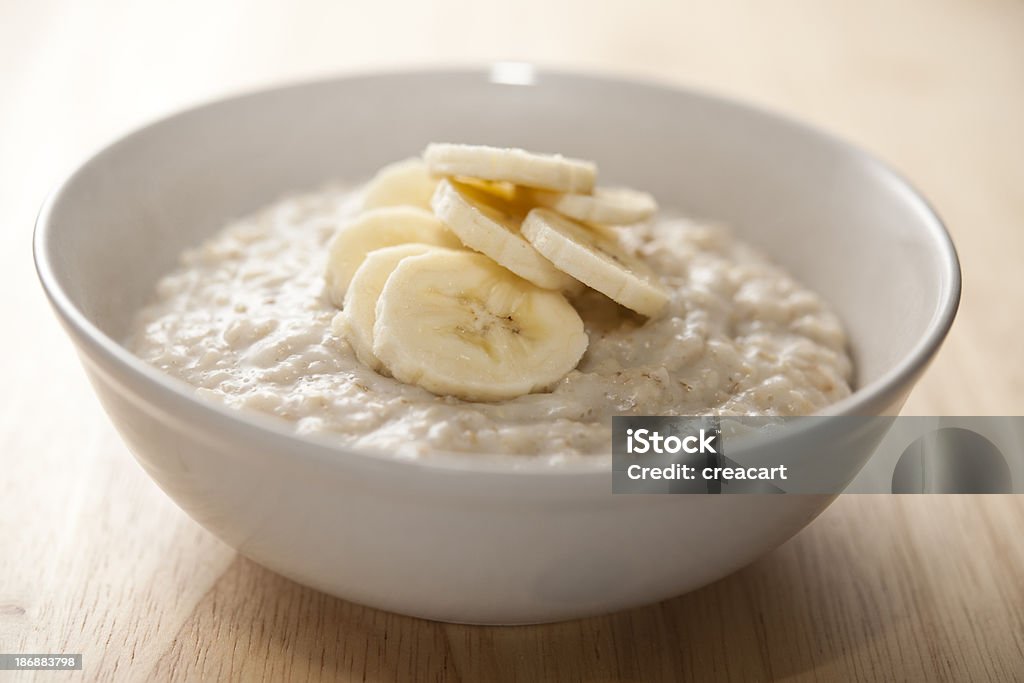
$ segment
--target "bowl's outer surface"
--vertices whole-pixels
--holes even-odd
[[[293,86],[217,102],[165,119],[117,142],[88,161],[47,201],[37,226],[36,255],[41,279],[108,412],[139,461],[164,490],[196,520],[249,557],[300,582],[363,604],[434,619],[481,623],[522,623],[564,619],[649,603],[701,586],[744,565],[796,533],[830,502],[826,496],[612,496],[607,470],[564,471],[464,459],[412,463],[361,454],[293,436],[281,424],[199,402],[184,385],[143,364],[117,345],[160,274],[172,268],[180,251],[204,239],[225,222],[286,194],[334,179],[361,181],[383,163],[414,154],[430,141],[465,141],[548,150],[598,160],[604,180],[650,189],[665,206],[724,221],[830,299],[848,326],[862,389],[831,412],[893,415],[941,341],[955,313],[959,291],[959,268],[947,234],[922,200],[886,168],[854,149],[798,124],[723,100],[650,84],[540,72],[529,85],[496,83],[487,69],[378,75]],[[875,434],[863,437],[863,456],[869,455]],[[851,479],[862,460],[849,465]]]

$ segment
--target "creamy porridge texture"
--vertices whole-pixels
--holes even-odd
[[[260,411],[292,422],[299,433],[328,433],[344,445],[413,456],[434,451],[561,455],[607,453],[610,449],[610,417],[625,414],[808,415],[849,394],[852,368],[841,323],[821,299],[721,227],[666,215],[617,230],[625,247],[647,260],[669,292],[668,304],[657,318],[645,319],[589,289],[572,300],[589,334],[589,345],[578,366],[547,391],[496,402],[469,402],[437,395],[374,372],[358,360],[348,342],[331,331],[336,309],[325,293],[324,274],[328,245],[342,217],[356,213],[361,197],[341,186],[289,197],[252,216],[241,219],[183,255],[179,269],[160,280],[154,301],[138,314],[129,345],[142,359],[196,387],[198,394],[234,407]]]

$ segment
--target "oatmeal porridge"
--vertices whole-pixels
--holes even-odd
[[[454,229],[451,237],[396,255],[373,295],[404,299],[405,309],[371,301],[364,308],[369,317],[361,354],[358,337],[337,320],[339,309],[351,305],[337,288],[339,275],[332,284],[330,251],[340,225],[358,218],[376,189],[331,186],[290,197],[226,226],[207,241],[183,254],[178,268],[160,280],[151,303],[136,316],[129,348],[156,367],[194,386],[198,395],[240,409],[259,411],[292,423],[298,433],[327,433],[340,444],[413,457],[438,450],[532,455],[586,455],[610,452],[612,415],[808,415],[850,394],[852,365],[839,319],[820,297],[722,227],[663,212],[628,225],[601,226],[569,221],[614,241],[623,256],[642,262],[654,285],[622,296],[628,308],[591,286],[582,286],[591,270],[555,269],[563,253],[520,261],[525,273],[511,275],[478,252],[490,255]],[[417,360],[421,336],[438,329],[416,320],[432,320],[448,312],[415,287],[417,275],[406,264],[433,258],[440,269],[463,263],[497,269],[527,287],[549,316],[536,329],[550,330],[556,343],[528,337],[517,313],[499,316],[517,327],[504,330],[501,345],[480,347],[476,335],[464,352],[466,322],[451,325],[460,332],[433,350],[424,366],[438,366],[443,376],[445,361],[435,349],[451,349],[463,366],[494,361],[477,375],[488,380],[475,389],[464,378],[429,382],[433,367],[402,374],[409,359]],[[562,210],[574,215],[594,209],[590,187],[530,190],[531,202],[543,207],[554,229]],[[486,372],[534,373],[537,378],[506,393],[487,393],[487,386],[501,384]],[[418,188],[411,203],[444,216],[435,179]],[[533,238],[539,229],[522,229],[545,256],[553,247]],[[355,288],[360,275],[358,262],[345,271]],[[551,277],[546,290],[521,280]],[[490,188],[463,188],[469,198]],[[400,275],[414,287],[398,292]],[[524,343],[535,356],[518,356]],[[392,344],[374,339],[387,333]]]

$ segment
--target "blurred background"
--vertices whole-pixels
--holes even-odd
[[[1019,0],[804,0],[687,2],[671,0],[522,0],[497,4],[456,0],[280,1],[0,0],[0,285],[4,293],[0,365],[0,652],[85,651],[91,679],[125,680],[125,670],[154,678],[238,678],[261,673],[277,679],[345,670],[363,679],[464,675],[474,681],[494,673],[577,664],[593,677],[650,680],[685,668],[700,679],[728,669],[739,681],[815,672],[833,681],[873,675],[909,680],[1013,679],[1020,671],[1024,551],[1011,541],[1024,525],[1021,503],[1009,497],[843,497],[817,523],[779,551],[721,583],[664,605],[580,624],[502,631],[433,624],[374,612],[300,588],[244,560],[193,524],[143,475],[108,424],[37,284],[29,253],[32,222],[47,192],[86,155],[127,131],[170,112],[220,96],[290,81],[378,69],[521,60],[567,69],[633,75],[706,89],[783,111],[824,127],[874,152],[908,176],[946,219],[963,261],[964,291],[960,314],[945,347],[908,402],[905,412],[920,414],[1024,414],[1024,368],[1017,339],[1024,329],[1024,3]]]

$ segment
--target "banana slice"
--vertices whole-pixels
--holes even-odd
[[[373,353],[373,331],[376,318],[376,304],[390,274],[405,257],[421,255],[441,248],[424,244],[410,244],[382,248],[369,252],[354,274],[345,295],[343,309],[332,321],[332,328],[335,333],[345,337],[352,346],[358,359],[373,370],[381,370],[382,364]]]
[[[424,161],[419,158],[409,158],[386,166],[380,169],[368,183],[364,191],[362,206],[364,210],[388,206],[406,205],[429,209],[431,199],[439,178],[431,176]]]
[[[505,268],[539,286],[548,289],[572,289],[572,280],[536,251],[520,232],[520,225],[526,213],[527,208],[513,201],[507,201],[500,196],[483,190],[476,186],[449,179],[440,181],[431,204],[437,217],[467,246],[488,256]]]
[[[603,188],[599,187],[594,189],[592,194],[559,193],[537,190],[526,190],[526,200],[534,204],[551,209],[577,221],[615,225],[627,225],[647,219],[657,211],[657,204],[653,196],[647,193],[627,188]]]
[[[593,162],[554,155],[533,153],[522,149],[445,143],[435,143],[427,146],[423,157],[431,174],[446,176],[464,176],[488,180],[505,181],[520,185],[563,192],[583,193],[590,192],[594,185],[597,172],[596,166]]]
[[[502,400],[549,388],[577,365],[589,342],[579,315],[562,294],[537,287],[501,267],[485,256],[466,251],[437,250],[418,256],[404,257],[388,278],[377,304],[373,352],[397,380],[418,385],[436,394],[453,396],[472,401]]]
[[[362,213],[351,222],[341,227],[331,242],[326,273],[327,294],[332,303],[339,307],[343,305],[345,293],[356,270],[370,251],[385,247],[408,243],[418,243],[455,248],[462,246],[458,239],[431,213],[423,209],[407,206],[395,206],[375,209]]]
[[[644,315],[653,317],[662,311],[668,300],[668,294],[657,282],[657,275],[640,259],[626,252],[608,231],[591,229],[548,209],[539,208],[531,210],[522,225],[522,233],[536,249],[558,267],[580,281],[626,307]]]

